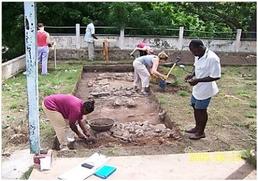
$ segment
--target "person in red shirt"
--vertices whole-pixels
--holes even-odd
[[[66,94],[53,94],[45,97],[42,103],[42,108],[54,129],[57,137],[60,144],[60,150],[67,150],[68,148],[67,146],[69,142],[68,138],[69,126],[74,133],[81,139],[86,140],[90,137],[90,135],[87,130],[85,123],[85,119],[83,116],[88,114],[94,111],[94,100],[90,99],[84,102],[84,101],[72,95]],[[82,132],[77,128],[77,122],[80,128]],[[73,137],[69,139],[74,139]]]
[[[51,47],[53,44],[54,43],[50,41],[50,37],[49,33],[44,30],[44,26],[43,23],[38,23],[37,39],[38,53],[38,60],[42,65],[42,75],[47,75],[48,73],[47,67],[49,51],[49,46]]]
[[[138,49],[140,56],[151,55],[149,54],[154,54],[154,52],[152,48],[148,45],[147,41],[148,40],[144,38],[141,42],[138,43],[136,47],[130,54],[131,57],[132,55],[135,59],[134,55],[135,51],[137,51]]]

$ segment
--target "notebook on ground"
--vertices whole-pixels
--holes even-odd
[[[83,180],[92,175],[103,165],[107,162],[109,158],[104,155],[97,153],[95,153],[89,157],[75,167],[70,170],[67,171],[58,177],[58,179],[65,180]],[[93,166],[91,169],[83,167],[82,164],[83,164],[85,163],[89,164]]]
[[[95,172],[95,175],[101,178],[105,179],[111,175],[112,173],[116,171],[116,168],[112,166],[106,165],[104,165]]]

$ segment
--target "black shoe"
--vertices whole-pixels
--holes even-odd
[[[144,96],[149,96],[150,94],[148,92],[144,91],[143,90],[140,94]]]
[[[189,136],[189,139],[196,140],[198,140],[202,138],[205,138],[205,133],[201,134],[196,133],[194,134]]]
[[[75,141],[71,142],[68,142],[67,146],[70,150],[74,150],[75,148]]]
[[[140,90],[137,86],[134,86],[134,91],[137,92]]]
[[[150,93],[150,87],[145,87],[144,90],[145,92]]]
[[[196,133],[198,131],[196,127],[188,130],[185,130],[186,133]]]
[[[58,139],[56,135],[54,138],[54,140],[52,148],[54,150],[60,150],[60,144]]]

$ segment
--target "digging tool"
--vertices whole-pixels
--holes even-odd
[[[166,79],[161,79],[159,82],[159,86],[163,91],[165,89],[167,82],[166,81],[174,68],[181,59],[178,57],[177,57],[175,62],[171,68],[170,69],[165,78]]]
[[[54,64],[55,70],[57,68],[56,63],[56,43],[55,41],[53,45],[54,49]]]

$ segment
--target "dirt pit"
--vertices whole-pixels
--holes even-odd
[[[86,73],[84,72],[77,86],[76,96],[84,100],[85,100],[89,97],[94,97],[95,101],[95,110],[91,114],[87,115],[87,120],[102,118],[108,118],[114,120],[114,124],[110,130],[102,132],[95,131],[89,128],[91,136],[96,139],[96,143],[90,144],[76,144],[76,149],[85,148],[92,148],[102,146],[111,147],[116,145],[125,146],[134,146],[170,144],[176,140],[180,140],[181,138],[179,131],[174,127],[167,128],[165,123],[171,121],[165,116],[165,112],[160,107],[157,101],[155,100],[154,95],[148,96],[144,96],[137,92],[133,88],[133,73],[128,72],[126,73]]]

